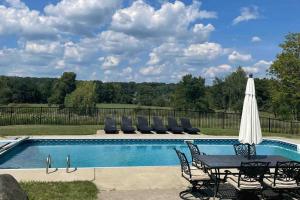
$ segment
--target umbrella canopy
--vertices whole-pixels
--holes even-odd
[[[255,94],[255,87],[254,80],[251,74],[248,79],[246,89],[244,101],[242,115],[240,126],[239,135],[239,141],[242,143],[257,144],[261,142],[262,140],[262,136],[260,123],[259,116]]]

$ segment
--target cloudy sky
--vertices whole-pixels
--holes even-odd
[[[266,70],[280,51],[278,45],[288,32],[300,32],[300,0],[229,0],[225,1],[215,0],[194,1],[190,0],[179,1],[155,0],[27,0],[0,0],[0,75],[48,77],[58,77],[65,71],[73,71],[77,73],[78,79],[88,80],[119,81],[133,81],[178,82],[183,75],[190,73],[194,75],[205,77],[208,83],[216,76],[222,77],[233,71],[240,65],[248,72],[260,77],[266,76]]]

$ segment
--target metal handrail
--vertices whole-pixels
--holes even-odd
[[[52,161],[51,156],[50,154],[49,154],[46,159],[46,174],[50,173],[49,172],[49,168],[51,168]]]
[[[67,164],[66,169],[67,174],[69,171],[70,166],[71,168],[71,164],[70,155],[68,155],[66,161],[66,166]]]

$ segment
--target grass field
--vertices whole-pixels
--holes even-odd
[[[211,128],[202,128],[200,132],[206,135],[221,136],[238,136],[239,132],[239,130],[231,129],[212,128]],[[300,135],[293,134],[275,133],[263,132],[263,137],[278,137],[293,138],[297,139],[300,138]]]
[[[103,126],[97,125],[80,125],[76,126],[60,125],[15,125],[11,126],[0,126],[0,137],[3,136],[29,135],[90,135],[95,134],[98,129],[103,129]],[[234,129],[211,128],[201,128],[201,133],[206,135],[223,136],[238,136],[238,130]],[[263,132],[263,136],[268,136],[292,138],[300,138],[300,135],[293,134],[273,133]]]
[[[92,182],[86,181],[76,181],[74,182],[21,182],[21,186],[28,195],[29,196],[29,200],[65,200],[93,200],[97,199],[98,190],[96,186]]]
[[[11,126],[0,126],[0,136],[4,136],[25,135],[88,135],[95,134],[96,130],[100,129],[100,126],[94,125],[82,125],[78,126],[58,125],[15,125]]]
[[[135,108],[158,109],[170,109],[170,107],[166,107],[152,106],[146,106],[134,104],[118,104],[112,103],[114,104],[106,103],[99,103],[101,104],[97,104],[97,108]],[[18,104],[12,103],[7,105],[3,105],[1,106],[16,107],[58,107],[55,105],[50,106],[47,104],[28,104],[26,103],[22,104]]]

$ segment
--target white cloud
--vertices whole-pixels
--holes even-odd
[[[250,61],[252,58],[251,54],[242,54],[236,51],[234,51],[228,56],[228,60],[231,62],[243,62]]]
[[[61,46],[59,42],[54,42],[38,41],[40,42],[27,41],[25,46],[25,50],[26,52],[40,54],[40,53],[45,54],[58,54],[62,50]]]
[[[243,68],[247,73],[251,73],[261,75],[265,75],[266,70],[268,69],[273,62],[271,61],[259,60],[259,61],[252,65],[253,66],[243,67]]]
[[[253,36],[251,39],[252,42],[258,42],[262,41],[260,37],[257,36]]]
[[[141,74],[146,76],[153,75],[157,75],[161,74],[165,66],[163,65],[158,65],[156,66],[150,66],[141,68],[139,71]]]
[[[31,11],[30,9],[20,2],[16,1],[11,1],[10,4],[14,7],[6,7],[0,4],[0,35],[15,35],[26,38],[30,39],[34,38],[35,40],[40,39],[52,38],[52,39],[57,37],[57,30],[53,27],[51,27],[48,18],[44,16],[41,16],[39,12],[34,10]]]
[[[108,30],[109,31],[104,31],[98,36],[97,41],[93,40],[92,40],[91,44],[98,44],[103,51],[112,53],[117,54],[130,54],[134,52],[142,50],[143,48],[144,43],[132,36],[119,32],[112,31]]]
[[[100,26],[107,24],[110,20],[113,13],[119,6],[122,0],[91,0],[87,1],[83,0],[65,0],[59,1],[56,5],[50,4],[44,8],[44,13],[28,8],[21,0],[6,0],[8,6],[0,5],[0,35],[9,35],[14,34],[24,38],[37,40],[38,39],[56,39],[65,33],[90,35],[100,28]]]
[[[18,9],[22,9],[26,8],[26,5],[22,2],[19,0],[6,0],[6,1],[10,6]]]
[[[249,7],[245,7],[241,8],[241,11],[240,16],[236,17],[233,21],[232,24],[235,25],[241,22],[246,21],[258,19],[260,15],[259,14],[258,7],[256,6],[253,6]]]
[[[131,67],[127,67],[122,70],[122,74],[127,75],[131,73],[132,73],[133,69]]]
[[[118,31],[126,33],[134,36],[143,38],[148,37],[152,38],[155,37],[174,37],[172,36],[184,37],[188,34],[191,23],[198,19],[211,18],[216,18],[216,13],[212,12],[205,11],[199,10],[200,4],[199,2],[195,1],[189,6],[180,1],[175,1],[174,3],[164,2],[158,10],[141,0],[136,0],[138,1],[134,1],[130,7],[121,9],[114,14],[112,18],[112,29]],[[199,27],[201,26],[197,24],[196,31],[198,35],[201,30],[199,29],[203,29],[205,38],[213,28],[212,24],[204,27]]]
[[[216,43],[207,42],[200,44],[191,44],[188,48],[184,49],[184,55],[189,58],[195,60],[199,60],[203,61],[206,60],[210,60],[214,59],[219,56],[223,53],[223,50],[220,44]]]
[[[102,69],[106,70],[114,68],[120,64],[120,59],[118,57],[114,56],[106,56],[108,57],[103,57],[99,58],[99,61],[103,62],[102,63]]]
[[[99,28],[99,26],[104,24],[108,22],[113,13],[119,6],[121,2],[120,0],[87,0],[89,1],[83,0],[62,0],[55,5],[51,4],[46,6],[44,10],[47,16],[52,17],[50,18],[52,25],[64,31],[72,33],[88,34],[95,29]]]
[[[205,77],[209,77],[212,78],[217,76],[221,74],[227,73],[232,71],[232,67],[230,65],[226,64],[222,64],[222,65],[211,67],[205,68],[203,69],[203,73]]]

